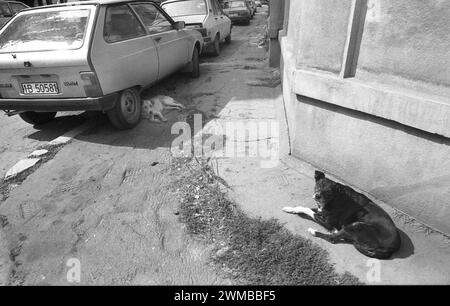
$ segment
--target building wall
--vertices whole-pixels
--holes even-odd
[[[438,0],[421,1],[355,0],[292,0],[286,2],[284,29],[280,32],[281,60],[284,99],[291,139],[292,154],[311,163],[348,183],[357,187],[428,225],[450,235],[450,93],[449,36],[450,20],[444,16],[449,16],[450,2]],[[349,76],[342,72],[351,61],[346,60],[350,49],[355,46],[360,53],[356,52],[356,74]],[[364,5],[363,27],[353,22],[358,2]],[[359,34],[359,43],[352,45],[351,35]]]
[[[310,29],[307,31],[296,31],[298,46],[296,53],[297,58],[296,62],[298,67],[311,67],[335,73],[339,73],[341,68],[348,25],[348,12],[352,1],[346,0],[320,0],[316,1],[300,0],[298,4],[301,8],[298,21],[296,23],[297,27],[303,29]],[[310,12],[319,12],[314,18],[309,18]]]
[[[370,8],[366,20],[358,67],[363,70],[376,73],[387,73],[416,80],[450,86],[450,1],[440,0],[378,0],[369,2]]]

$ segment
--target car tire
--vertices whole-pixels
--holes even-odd
[[[216,36],[213,43],[212,48],[212,55],[215,56],[219,56],[220,54],[220,39],[219,35],[216,35]]]
[[[194,47],[193,53],[191,61],[192,68],[191,75],[192,78],[199,78],[200,76],[200,66],[199,55],[199,51],[197,47]]]
[[[230,34],[225,38],[225,42],[226,44],[230,44],[231,42],[231,31],[230,29]]]
[[[19,113],[19,116],[26,122],[34,125],[38,125],[47,123],[53,120],[55,117],[57,113],[55,112],[38,112],[29,111],[25,112]]]
[[[142,106],[141,96],[136,88],[129,88],[121,92],[117,101],[113,109],[107,111],[107,115],[111,124],[116,128],[120,130],[130,129],[136,126],[140,122]]]

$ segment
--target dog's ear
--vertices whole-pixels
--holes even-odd
[[[316,170],[315,173],[314,177],[316,181],[318,181],[324,178],[325,178],[325,174],[323,172],[319,171]]]

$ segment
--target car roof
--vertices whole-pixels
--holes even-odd
[[[160,3],[163,4],[173,2],[177,2],[188,1],[190,0],[166,0]]]
[[[65,7],[69,6],[86,5],[103,5],[120,3],[137,2],[145,2],[152,3],[157,5],[158,4],[153,1],[141,0],[88,0],[86,1],[70,2],[51,5],[33,7],[27,10],[29,10],[50,8],[53,7]],[[0,2],[8,2],[10,1],[6,1],[0,0]]]
[[[68,5],[87,4],[111,4],[125,2],[152,2],[154,1],[150,1],[142,0],[141,1],[135,0],[88,0],[86,1],[82,1],[66,3],[62,4],[63,5]]]

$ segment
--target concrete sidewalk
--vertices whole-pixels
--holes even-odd
[[[280,127],[280,134],[278,139],[271,138],[272,145],[279,141],[280,155],[278,165],[271,168],[262,168],[259,158],[219,158],[217,164],[219,175],[226,180],[233,190],[230,195],[241,207],[249,215],[265,219],[276,218],[295,234],[307,237],[328,251],[338,272],[348,271],[365,283],[382,284],[450,284],[450,240],[440,234],[428,230],[412,219],[404,215],[385,204],[375,201],[392,216],[401,232],[402,249],[389,260],[378,261],[368,258],[359,253],[352,245],[342,244],[333,245],[323,240],[310,236],[307,231],[308,228],[322,229],[319,225],[294,215],[285,214],[281,209],[285,206],[300,206],[316,207],[312,197],[314,186],[314,166],[290,156],[283,103],[280,85],[276,88],[261,88],[267,98],[257,99],[250,90],[248,98],[241,96],[239,100],[232,100],[220,112],[217,118],[207,124],[204,128],[204,132],[209,134],[216,124],[224,125],[224,123],[232,121],[259,122],[263,120],[277,120]],[[260,139],[248,139],[245,143],[264,141]],[[380,280],[377,280],[376,271],[379,271]],[[226,141],[228,145],[234,145],[235,142]],[[332,180],[336,179],[327,174]]]

